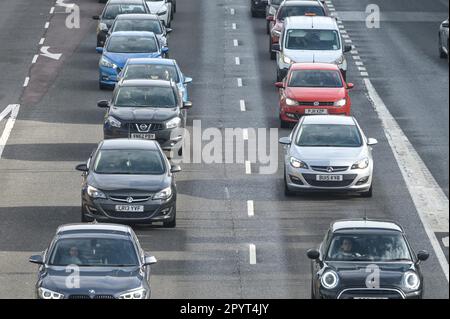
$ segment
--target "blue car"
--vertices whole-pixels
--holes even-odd
[[[104,47],[97,47],[97,52],[102,53],[102,56],[99,63],[99,85],[100,89],[113,88],[117,82],[117,77],[124,67],[128,59],[133,58],[161,58],[168,53],[168,48],[160,46],[159,42],[156,36],[153,32],[129,31],[124,31],[122,32],[114,32],[107,40]]]
[[[187,88],[187,84],[192,83],[192,78],[185,76],[181,71],[176,61],[172,59],[142,58],[134,58],[128,60],[122,71],[119,75],[119,79],[129,80],[138,79],[145,79],[158,80],[173,81],[177,86],[184,102],[190,101]]]

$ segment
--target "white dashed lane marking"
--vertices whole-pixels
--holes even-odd
[[[248,202],[247,200],[247,205],[248,215],[249,217],[253,217],[254,215],[254,202],[253,200],[249,200]]]
[[[256,246],[253,244],[249,244],[249,262],[251,265],[255,265],[257,261],[256,258]]]
[[[240,110],[243,112],[247,111],[246,110],[246,105],[245,100],[240,100]]]

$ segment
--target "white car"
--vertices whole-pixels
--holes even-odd
[[[160,19],[164,23],[166,27],[170,27],[171,26],[172,14],[172,3],[167,0],[146,0],[146,2],[147,6],[151,13],[157,15]]]
[[[282,81],[286,75],[291,64],[296,63],[332,63],[338,65],[346,80],[347,64],[345,53],[352,50],[352,46],[348,45],[344,45],[338,25],[335,18],[331,17],[315,16],[294,16],[286,18],[280,38],[280,43],[273,45],[272,49],[277,52],[277,81]]]

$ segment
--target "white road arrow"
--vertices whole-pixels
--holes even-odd
[[[73,8],[74,4],[73,3],[69,4],[64,3],[64,0],[57,0],[56,3],[57,6],[68,8],[70,9]]]
[[[41,55],[47,57],[51,59],[58,60],[61,58],[62,54],[54,53],[50,53],[48,50],[51,48],[48,46],[42,46],[40,52],[41,50]]]
[[[6,144],[13,128],[21,105],[15,104],[11,105],[9,105],[5,110],[0,113],[0,123],[8,114],[12,113],[11,114],[8,120],[4,129],[3,133],[0,138],[0,159],[1,157],[3,152]]]

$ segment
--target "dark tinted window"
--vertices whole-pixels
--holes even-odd
[[[297,71],[292,71],[288,86],[291,87],[315,87],[334,88],[338,88],[343,87],[342,80],[339,71],[327,70],[299,70]]]
[[[288,17],[295,16],[303,16],[307,15],[318,16],[324,16],[326,15],[322,7],[318,6],[284,6],[279,9],[278,17],[276,17],[280,20],[283,20]]]
[[[176,67],[173,65],[164,65],[142,64],[132,64],[127,66],[124,76],[125,79],[142,79],[163,80],[168,81],[172,80],[177,83],[179,82],[179,79]]]
[[[137,4],[110,4],[112,5],[108,5],[104,12],[103,19],[111,20],[116,18],[118,14],[146,13],[146,11],[143,5]]]
[[[125,19],[121,19],[116,21],[114,27],[113,32],[120,31],[144,31],[153,32],[156,34],[162,34],[162,29],[159,21],[151,19],[139,19],[131,20]]]
[[[358,128],[354,125],[344,125],[322,124],[305,124],[301,126],[298,134],[297,145],[304,147],[362,147],[362,140]]]
[[[94,171],[98,174],[118,174],[141,175],[162,175],[165,171],[164,163],[160,153],[158,151],[142,150],[101,150],[98,155],[94,164]]]
[[[173,108],[177,106],[177,102],[174,91],[171,87],[124,87],[120,88],[116,96],[114,104],[117,107],[148,107],[169,108]]]
[[[158,51],[158,46],[155,37],[137,36],[114,36],[114,35],[109,38],[107,50],[113,53],[150,53]]]

